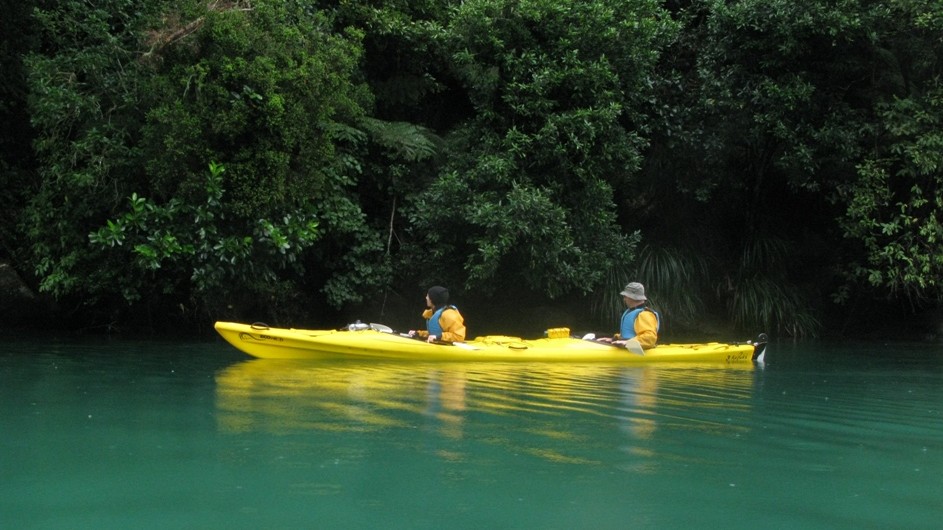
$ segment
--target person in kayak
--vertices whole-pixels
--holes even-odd
[[[627,308],[621,317],[619,333],[611,338],[599,338],[598,341],[610,343],[614,345],[625,345],[626,341],[633,338],[639,342],[643,349],[653,348],[657,342],[660,325],[660,315],[646,306],[647,299],[642,283],[633,282],[626,285],[621,294]]]
[[[423,311],[422,316],[427,322],[427,330],[411,330],[407,333],[411,336],[418,336],[426,339],[429,343],[438,341],[451,342],[460,342],[465,340],[466,330],[464,320],[457,307],[448,304],[449,292],[444,286],[433,286],[428,290],[425,298],[427,309]]]

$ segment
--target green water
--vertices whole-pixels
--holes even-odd
[[[0,528],[560,528],[940,528],[943,515],[943,347],[936,345],[871,345],[773,344],[762,367],[742,369],[698,365],[631,367],[602,365],[295,363],[250,360],[220,341],[197,343],[102,341],[19,341],[6,338],[0,358]]]

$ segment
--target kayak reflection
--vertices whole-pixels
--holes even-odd
[[[492,442],[505,443],[500,433],[515,430],[558,443],[579,442],[598,436],[600,422],[623,438],[639,441],[651,439],[659,429],[729,430],[738,428],[721,418],[734,410],[748,411],[758,369],[750,365],[631,366],[498,363],[441,363],[427,364],[324,362],[266,359],[254,359],[233,365],[216,374],[217,425],[222,432],[266,432],[282,434],[312,430],[341,433],[360,433],[421,428],[447,439],[460,440],[466,436],[466,425],[480,438],[485,431]],[[526,449],[552,459],[563,458],[545,449]],[[630,446],[627,450],[644,452],[650,448]]]

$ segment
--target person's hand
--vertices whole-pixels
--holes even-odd
[[[609,337],[603,337],[601,338],[597,338],[596,341],[598,342],[609,343],[613,343],[613,339]]]
[[[416,330],[409,330],[407,333],[408,336],[413,337],[416,335]]]
[[[626,344],[627,341],[623,340],[610,340],[611,344],[614,345],[622,346]]]
[[[427,339],[427,342],[431,343],[436,342],[437,338],[435,335],[432,335],[430,334]]]

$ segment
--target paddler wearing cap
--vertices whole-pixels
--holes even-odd
[[[457,307],[448,304],[449,298],[449,292],[447,288],[440,286],[432,286],[427,292],[425,299],[427,307],[421,315],[427,322],[427,330],[410,330],[409,335],[425,338],[429,342],[461,342],[465,340],[466,330],[464,320]]]
[[[627,340],[634,339],[645,349],[653,348],[657,342],[660,325],[660,314],[646,306],[647,300],[643,285],[638,282],[630,282],[620,293],[627,308],[622,315],[620,322],[620,331],[614,338],[599,338],[598,341],[611,343],[615,345],[624,345]]]

